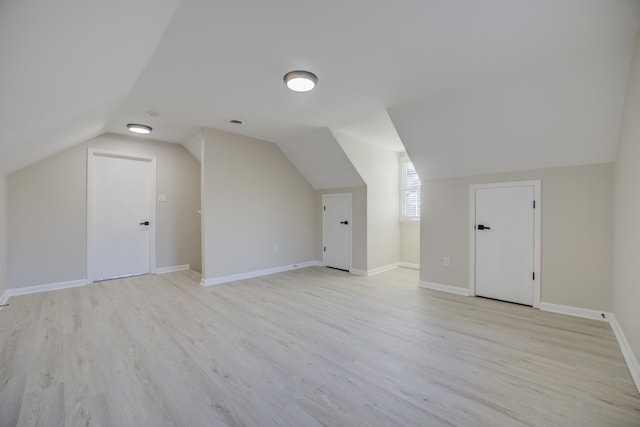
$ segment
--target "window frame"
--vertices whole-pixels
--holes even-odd
[[[421,180],[414,166],[409,157],[404,156],[400,158],[400,222],[419,222],[421,214]],[[417,192],[418,208],[417,216],[410,216],[406,215],[407,211],[407,191],[413,191]],[[407,185],[405,174],[405,167],[408,163],[415,172],[418,179],[418,185]]]

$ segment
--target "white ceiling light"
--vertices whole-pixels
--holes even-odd
[[[301,70],[296,70],[288,72],[284,76],[284,81],[288,88],[294,91],[299,92],[307,92],[313,90],[317,83],[318,79],[316,75],[310,72]]]
[[[153,129],[149,126],[140,124],[127,124],[127,126],[128,130],[134,133],[141,134],[149,134],[152,130]]]

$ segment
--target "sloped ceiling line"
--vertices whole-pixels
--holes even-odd
[[[107,2],[27,0],[6,0],[0,3],[0,172],[7,173],[104,132],[126,133],[125,123],[147,119],[150,109],[161,113],[153,121],[153,139],[182,143],[206,126],[284,145],[322,129],[334,129],[373,143],[397,138],[390,117],[422,177],[442,177],[543,164],[602,162],[611,160],[614,121],[619,120],[621,87],[627,82],[631,49],[640,25],[640,3],[636,0],[543,0],[531,2],[492,0],[465,3],[430,0],[405,3],[400,9],[394,2],[327,2],[313,5],[314,19],[308,19],[309,4],[304,1],[115,0]],[[292,69],[308,69],[319,76],[317,89],[302,95],[287,90],[281,78]],[[342,182],[353,184],[363,180],[344,166],[344,159],[333,151]],[[246,124],[238,129],[229,127],[229,119],[242,119]],[[507,70],[522,70],[494,82]],[[299,149],[287,147],[292,157],[299,156]],[[312,178],[320,186],[335,184]]]
[[[277,144],[280,148],[311,185],[315,189],[329,189],[365,186],[365,183],[344,152],[331,131],[327,128],[322,128],[299,137]]]

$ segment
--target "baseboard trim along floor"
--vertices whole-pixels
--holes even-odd
[[[7,289],[0,299],[0,304],[5,304],[11,296],[15,296],[32,294],[77,287],[84,286],[91,283],[86,279],[81,279],[68,281],[51,283],[24,287]],[[163,274],[191,269],[190,268],[190,264],[173,266],[157,268],[155,274]]]
[[[604,322],[550,313],[524,306],[480,298],[470,298],[417,287],[418,271],[400,268],[365,278],[329,268],[309,267],[235,282],[226,286],[200,287],[200,274],[192,270],[122,278],[59,291],[17,296],[0,315],[0,384],[5,385],[0,396],[1,419],[10,425],[31,425],[42,419],[53,425],[129,425],[132,421],[141,426],[172,425],[491,425],[636,425],[640,411],[640,398],[611,328]]]
[[[600,321],[609,323],[613,331],[626,363],[638,391],[640,394],[640,365],[628,342],[623,330],[617,321],[613,313],[545,302],[541,302],[539,309],[543,311],[587,319]],[[424,288],[440,291],[457,295],[470,296],[470,292],[468,288],[454,286],[422,281],[420,281],[418,286]]]
[[[323,264],[319,261],[307,261],[299,263],[290,264],[283,266],[236,274],[214,277],[206,279],[202,277],[201,285],[206,286],[210,286],[219,285],[231,282],[248,279],[274,274],[308,267],[315,266],[320,266]]]
[[[435,290],[462,296],[470,296],[469,289],[460,287],[442,284],[424,281],[420,281],[418,286],[423,288]]]
[[[549,312],[605,322],[610,324],[636,387],[640,393],[640,365],[628,342],[623,330],[612,313],[545,302],[540,302],[540,310]],[[250,272],[218,277],[200,281],[203,286],[217,285],[269,275],[309,267],[322,265],[321,261],[308,261],[295,264]],[[90,283],[85,279],[53,283],[6,290],[0,298],[0,305],[8,304],[10,297],[84,286]],[[423,281],[419,281],[418,287],[464,296],[470,296],[470,290],[466,288]],[[398,267],[399,263],[369,271],[351,270],[354,275],[369,276],[386,272]],[[183,265],[157,268],[156,274],[164,274],[188,270],[190,265]]]

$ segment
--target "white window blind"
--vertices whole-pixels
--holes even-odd
[[[401,219],[408,220],[418,220],[420,217],[420,187],[421,181],[411,161],[407,158],[401,158]]]

